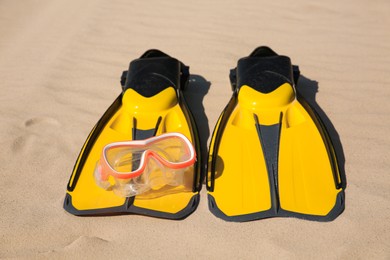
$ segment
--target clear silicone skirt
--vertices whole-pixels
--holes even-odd
[[[159,190],[166,186],[177,186],[184,185],[185,180],[184,175],[195,162],[196,158],[195,150],[191,142],[183,135],[179,133],[168,133],[143,140],[139,140],[110,143],[103,148],[101,156],[95,168],[94,175],[97,184],[102,188],[108,190],[113,190],[118,196],[125,197],[129,197],[145,193],[151,190]]]

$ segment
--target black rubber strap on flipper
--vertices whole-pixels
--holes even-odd
[[[189,67],[184,65],[183,63],[158,50],[149,50],[143,54],[140,58],[131,62],[129,66],[129,70],[122,73],[121,80],[121,84],[123,91],[130,88],[143,96],[148,97],[154,96],[163,90],[171,86],[177,89],[184,89],[188,81],[189,75]]]
[[[262,93],[269,93],[273,91],[285,83],[289,83],[293,86],[293,78],[292,67],[291,62],[289,58],[284,56],[277,56],[273,57],[250,57],[239,60],[237,68],[237,87],[239,88],[244,85],[250,86],[252,88]]]
[[[237,75],[236,77],[237,71],[236,73],[237,69],[238,68],[234,68],[230,70],[229,77],[231,85],[232,91],[234,92],[236,90],[237,86]]]
[[[125,86],[123,87],[123,91],[128,89],[132,89],[141,95],[145,97],[150,97],[154,96],[170,86],[174,87],[176,90],[180,84],[180,62],[175,59],[167,57],[158,58],[148,58],[138,59],[131,62],[129,68],[126,78]]]
[[[183,90],[186,88],[189,81],[189,77],[190,75],[189,70],[189,66],[187,66],[180,62],[180,68],[181,78],[180,85],[180,89]]]
[[[275,212],[272,208],[269,210],[253,213],[241,215],[233,216],[228,216],[223,212],[219,208],[213,196],[208,193],[208,202],[209,210],[216,216],[226,221],[235,222],[243,222],[274,217],[293,217],[308,220],[322,222],[327,222],[332,221],[339,215],[344,211],[345,205],[345,195],[344,191],[337,194],[335,204],[331,211],[327,215],[323,216],[315,215],[304,214],[288,211],[280,209],[276,215]]]
[[[295,65],[293,66],[289,57],[285,56],[280,56],[267,46],[261,46],[256,49],[247,57],[240,59],[236,68],[230,70],[229,76],[233,92],[234,91],[244,85],[247,85],[262,93],[269,93],[273,91],[282,84],[287,82],[292,85],[297,83],[300,75],[299,67]]]
[[[128,71],[123,71],[121,76],[120,83],[122,87],[123,88],[124,88],[126,81],[126,79]]]
[[[64,202],[64,209],[70,213],[77,216],[101,216],[114,215],[133,214],[137,214],[154,217],[168,219],[176,220],[180,220],[185,218],[195,211],[199,203],[200,198],[199,194],[192,197],[187,206],[178,212],[174,213],[164,212],[154,210],[146,209],[138,207],[133,204],[134,197],[128,198],[124,204],[120,206],[114,207],[97,209],[85,210],[79,210],[74,207],[72,202],[72,198],[70,194],[66,194]]]
[[[294,84],[297,85],[300,75],[300,70],[298,65],[294,65],[292,66],[293,70],[293,74]]]
[[[183,90],[185,88],[188,83],[189,75],[189,66],[187,66],[183,63],[179,61],[180,65],[180,86],[176,86]],[[151,58],[160,58],[162,57],[174,59],[175,58],[173,58],[167,54],[159,50],[155,49],[153,49],[146,51],[140,58],[140,59]],[[125,80],[122,86],[124,86],[126,81],[126,74],[125,76]],[[126,73],[127,75],[127,70]]]

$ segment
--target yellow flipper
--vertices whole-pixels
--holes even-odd
[[[132,213],[172,219],[181,219],[192,213],[196,208],[199,201],[200,177],[200,156],[197,160],[192,172],[186,172],[184,184],[179,186],[164,186],[133,197],[125,198],[117,196],[113,191],[103,189],[96,184],[93,174],[96,164],[100,157],[103,147],[109,143],[120,141],[142,139],[168,132],[178,132],[183,134],[194,144],[197,154],[200,154],[199,142],[196,127],[181,92],[188,78],[188,68],[178,61],[157,50],[147,51],[140,59],[131,62],[126,82],[123,87],[123,93],[118,97],[92,130],[83,147],[77,160],[67,188],[67,193],[63,207],[69,212],[76,215],[132,214]]]
[[[219,119],[212,138],[210,149],[207,180],[209,205],[210,210],[217,216],[228,221],[245,221],[278,216],[291,216],[320,221],[332,220],[340,214],[344,208],[344,200],[343,181],[340,175],[334,151],[326,130],[313,110],[302,100],[298,100],[295,93],[292,66],[288,57],[278,55],[268,48],[260,47],[253,52],[251,56],[240,60],[237,67],[233,72],[232,85],[235,89],[233,96]]]

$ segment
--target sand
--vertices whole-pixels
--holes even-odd
[[[390,2],[386,0],[366,1],[255,1],[174,1],[31,0],[25,1],[1,0],[0,5],[0,143],[0,258],[57,258],[172,259],[199,259],[335,258],[390,259],[390,138],[386,127],[390,127],[390,32]],[[277,218],[245,223],[228,223],[213,216],[208,210],[205,187],[201,193],[201,202],[195,213],[180,222],[133,215],[91,218],[76,217],[64,211],[62,205],[69,176],[84,140],[97,120],[120,92],[119,77],[130,61],[138,57],[149,48],[158,48],[190,65],[199,88],[189,88],[203,143],[208,143],[218,116],[231,96],[228,73],[239,58],[247,55],[258,45],[268,45],[278,52],[290,56],[295,64],[299,64],[304,77],[298,87],[315,101],[333,125],[343,148],[348,186],[346,192],[346,209],[342,215],[329,224],[293,219]]]

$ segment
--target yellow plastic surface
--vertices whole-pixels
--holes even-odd
[[[187,121],[179,104],[176,93],[173,87],[169,87],[153,97],[144,97],[131,89],[126,90],[123,96],[122,100],[118,99],[122,104],[119,110],[109,120],[96,141],[84,165],[76,186],[74,190],[68,192],[72,197],[72,202],[74,207],[79,210],[89,210],[106,208],[120,206],[125,203],[125,198],[115,195],[113,191],[107,191],[99,187],[96,183],[93,175],[96,164],[100,157],[102,148],[109,143],[119,141],[132,140],[133,119],[135,116],[137,124],[136,127],[139,130],[146,130],[155,128],[159,117],[163,117],[157,131],[156,136],[166,132],[178,132],[184,134],[189,140],[193,142],[190,130]],[[163,212],[172,213],[176,213],[185,208],[191,199],[196,193],[192,193],[194,171],[186,171],[184,185],[173,187],[165,187],[155,190],[151,190],[144,194],[136,196],[133,204],[138,207]],[[80,158],[85,149],[85,145],[74,168],[77,170]],[[75,170],[71,178],[72,183],[74,180]],[[94,128],[91,133],[96,129]]]
[[[297,100],[293,87],[289,84],[285,83],[271,93],[263,94],[245,85],[240,88],[237,104],[228,121],[221,138],[216,164],[216,174],[214,191],[208,193],[213,196],[219,209],[228,216],[234,216],[260,212],[271,208],[271,199],[267,168],[256,127],[255,114],[261,125],[270,125],[279,124],[281,113],[282,117],[279,148],[278,171],[280,207],[285,210],[305,214],[324,216],[328,214],[335,204],[337,195],[341,190],[336,188],[330,159],[323,139],[315,123],[307,112]],[[213,147],[217,131],[215,129],[211,147]],[[219,127],[221,118],[216,126]],[[216,152],[211,149],[210,154]]]

